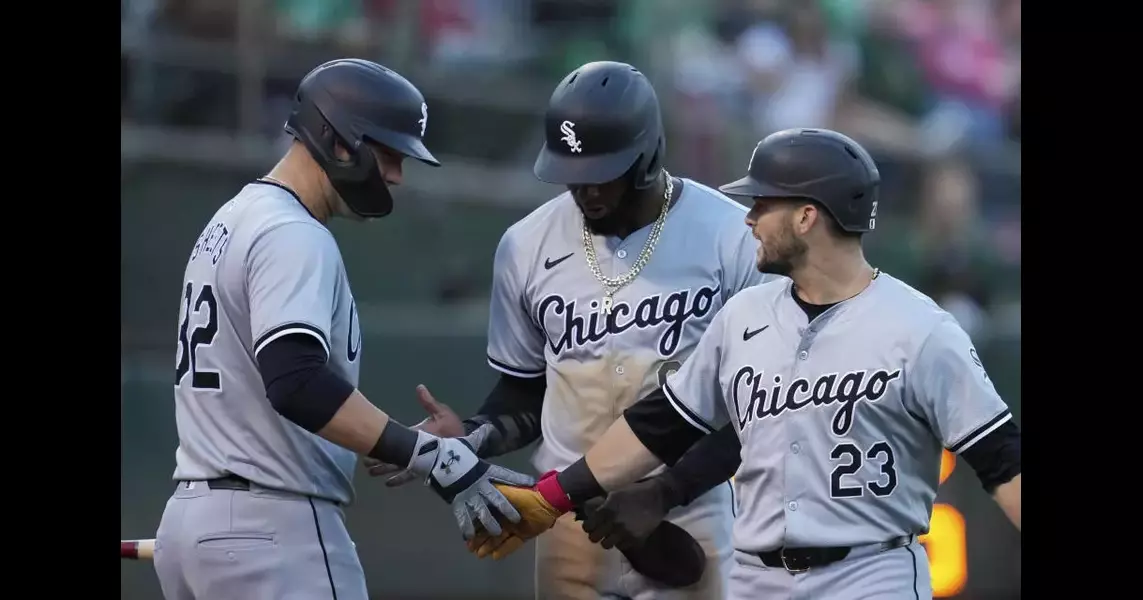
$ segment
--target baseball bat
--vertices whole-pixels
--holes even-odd
[[[155,539],[143,539],[141,540],[121,540],[121,559],[138,560],[152,560],[154,555]]]

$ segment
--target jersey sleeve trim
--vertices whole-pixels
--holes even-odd
[[[694,427],[707,434],[714,433],[715,429],[677,398],[676,394],[671,389],[668,383],[661,386],[664,394],[671,406],[689,423]]]
[[[288,323],[273,328],[260,336],[254,345],[254,353],[255,357],[271,342],[287,335],[300,333],[314,336],[320,343],[325,351],[327,359],[330,354],[330,346],[324,333],[318,328],[312,325],[305,323]]]
[[[487,359],[489,365],[494,369],[502,373],[519,378],[537,378],[546,375],[546,369],[534,370],[536,369],[523,369],[512,366],[488,356]]]
[[[1013,418],[1009,409],[1005,409],[999,414],[988,421],[965,436],[959,441],[949,446],[948,450],[955,454],[959,454],[970,448],[989,434]]]

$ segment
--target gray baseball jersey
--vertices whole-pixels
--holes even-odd
[[[357,386],[362,337],[355,306],[338,246],[331,233],[286,189],[259,181],[243,188],[238,195],[218,210],[195,243],[186,266],[179,315],[175,389],[176,417],[179,440],[174,475],[175,480],[203,480],[231,473],[270,488],[324,498],[348,504],[353,498],[352,477],[357,455],[307,431],[280,416],[269,403],[257,362],[257,353],[271,341],[297,332],[315,337],[326,350],[328,367],[352,384]]]
[[[584,454],[626,408],[660,384],[685,360],[718,310],[734,294],[764,279],[751,264],[759,244],[744,223],[746,207],[707,187],[686,178],[674,206],[669,210],[654,253],[637,278],[615,294],[610,314],[600,309],[605,289],[587,266],[583,238],[583,216],[569,193],[561,194],[510,227],[501,238],[495,255],[488,335],[488,361],[495,370],[521,377],[548,377],[541,423],[542,441],[532,459],[539,472],[565,468]],[[632,268],[652,229],[650,225],[625,238],[592,236],[601,271],[608,277],[618,277]]]
[[[742,463],[736,476],[740,507],[734,534],[735,548],[750,553],[782,547],[849,546],[887,541],[897,536],[926,533],[938,485],[942,447],[959,454],[1012,417],[984,371],[972,342],[953,317],[921,293],[889,275],[881,274],[858,296],[835,305],[810,322],[792,297],[792,281],[782,280],[758,286],[737,296],[719,313],[682,369],[668,378],[663,390],[676,409],[695,426],[711,432],[732,421],[742,443]]]

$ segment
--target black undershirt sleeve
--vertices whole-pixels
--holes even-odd
[[[741,463],[741,444],[732,424],[728,424],[713,434],[704,436],[671,467],[660,475],[671,492],[671,499],[674,506],[685,506],[695,499],[730,479],[736,472]]]
[[[257,357],[259,368],[271,406],[285,418],[314,434],[325,427],[356,388],[329,369],[325,349],[318,339],[308,334],[299,333],[284,336],[271,342],[261,349]],[[418,440],[418,433],[390,419],[369,456],[388,463],[406,465],[410,462]]]
[[[1019,428],[1010,420],[959,454],[976,473],[984,489],[990,494],[999,486],[1010,481],[1021,472],[1021,441]]]
[[[356,388],[328,368],[326,351],[320,341],[312,335],[300,333],[283,336],[271,342],[261,349],[257,356],[258,365],[270,404],[282,416],[310,432],[316,433],[328,423]]]
[[[632,431],[644,446],[662,462],[667,465],[674,465],[684,453],[685,453],[707,433],[694,426],[680,415],[667,399],[661,388],[658,388],[624,411],[624,417]]]
[[[541,437],[540,421],[546,388],[546,377],[523,378],[502,374],[476,414],[463,422],[467,434],[485,424],[490,424],[493,429],[485,438],[477,453],[482,459],[498,456],[526,447]]]

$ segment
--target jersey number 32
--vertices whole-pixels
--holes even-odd
[[[202,285],[195,296],[193,282],[186,282],[184,297],[183,317],[179,327],[178,352],[175,374],[175,386],[181,386],[189,372],[191,376],[191,387],[197,390],[220,390],[220,375],[218,371],[199,369],[197,355],[199,347],[211,345],[218,330],[217,300],[210,284]],[[194,325],[192,330],[192,313],[194,317]]]

